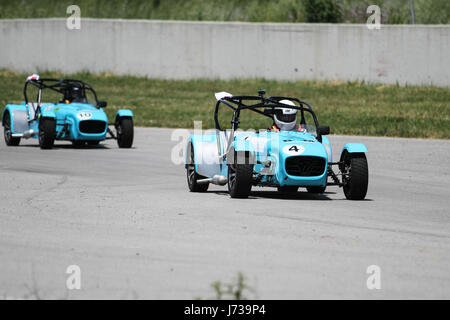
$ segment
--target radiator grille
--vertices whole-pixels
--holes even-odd
[[[286,159],[285,165],[286,171],[289,175],[296,176],[303,176],[307,177],[314,176],[318,176],[322,175],[325,171],[326,167],[326,162],[324,158],[312,156],[293,156],[295,157],[290,157]]]
[[[80,132],[85,133],[92,134],[96,134],[105,132],[106,128],[106,122],[97,120],[84,120],[86,121],[81,121],[79,125]]]

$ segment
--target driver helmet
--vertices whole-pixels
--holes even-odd
[[[297,116],[297,109],[287,108],[276,107],[275,110],[281,110],[282,114],[275,114],[274,116],[274,120],[275,124],[280,130],[285,131],[289,131],[294,130],[296,126]],[[279,103],[290,106],[295,106],[295,105],[292,101],[288,100],[280,100]]]
[[[68,100],[70,102],[83,102],[83,92],[82,87],[78,84],[73,84],[66,89],[65,94],[64,100]]]

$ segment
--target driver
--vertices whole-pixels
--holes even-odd
[[[67,87],[64,93],[64,102],[67,104],[74,102],[85,102],[83,91],[81,86],[76,84]]]
[[[295,130],[299,131],[303,130],[302,129],[300,124],[298,128],[296,128],[297,116],[297,109],[277,107],[276,106],[275,110],[280,110],[280,114],[274,114],[274,123],[271,129],[272,130],[277,132],[282,131],[295,131]],[[280,100],[279,103],[290,106],[295,106],[294,102],[287,100]]]

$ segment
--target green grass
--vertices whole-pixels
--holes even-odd
[[[330,125],[332,134],[385,136],[432,138],[450,139],[450,92],[449,88],[425,87],[401,87],[393,85],[370,85],[358,82],[318,82],[306,81],[286,82],[272,81],[261,79],[224,81],[220,80],[194,80],[190,81],[158,80],[127,76],[116,76],[109,74],[96,75],[84,73],[69,76],[92,83],[97,92],[100,100],[108,100],[108,106],[105,110],[111,118],[119,108],[131,108],[135,114],[135,122],[136,126],[155,127],[193,128],[193,120],[203,121],[203,128],[214,128],[213,115],[215,103],[214,92],[225,91],[235,94],[244,94],[255,95],[258,89],[266,89],[269,95],[277,95],[294,96],[310,102],[317,115],[321,125]],[[0,69],[0,105],[23,102],[23,85],[27,75]],[[265,117],[247,111],[247,114],[242,113],[241,128],[266,128],[269,124]],[[42,72],[40,76],[61,78],[65,76],[58,73]],[[227,113],[220,116],[226,124],[231,119]]]
[[[0,0],[0,18],[32,18],[67,17],[66,8],[73,4],[80,6],[82,17],[103,18],[146,19],[212,21],[284,22],[305,22],[309,19],[306,13],[306,0],[184,0],[40,0]],[[337,4],[340,18],[338,21],[348,23],[366,23],[368,15],[366,11],[368,6],[372,4],[380,5],[382,17],[382,23],[391,24],[410,23],[409,0],[331,0]],[[416,15],[416,24],[448,24],[450,20],[450,0],[414,0]],[[317,8],[317,0],[312,4]]]

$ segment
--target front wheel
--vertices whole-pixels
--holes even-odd
[[[11,124],[11,120],[9,112],[6,112],[4,118],[4,136],[5,142],[7,146],[18,146],[20,142],[21,139],[19,138],[12,137]]]
[[[41,118],[39,125],[39,144],[41,149],[50,149],[53,147],[55,138],[56,136],[56,121],[55,119],[47,118]]]
[[[344,193],[347,199],[352,200],[363,200],[367,194],[368,184],[368,166],[366,157],[364,153],[360,153],[354,154],[346,153],[344,156],[343,171],[343,184]]]
[[[117,136],[117,140],[119,148],[131,148],[133,142],[134,130],[134,126],[132,118],[126,117],[121,118],[123,117],[119,118],[116,124]]]
[[[248,198],[251,191],[252,184],[253,168],[253,164],[238,164],[234,163],[228,165],[228,188],[231,198]]]

